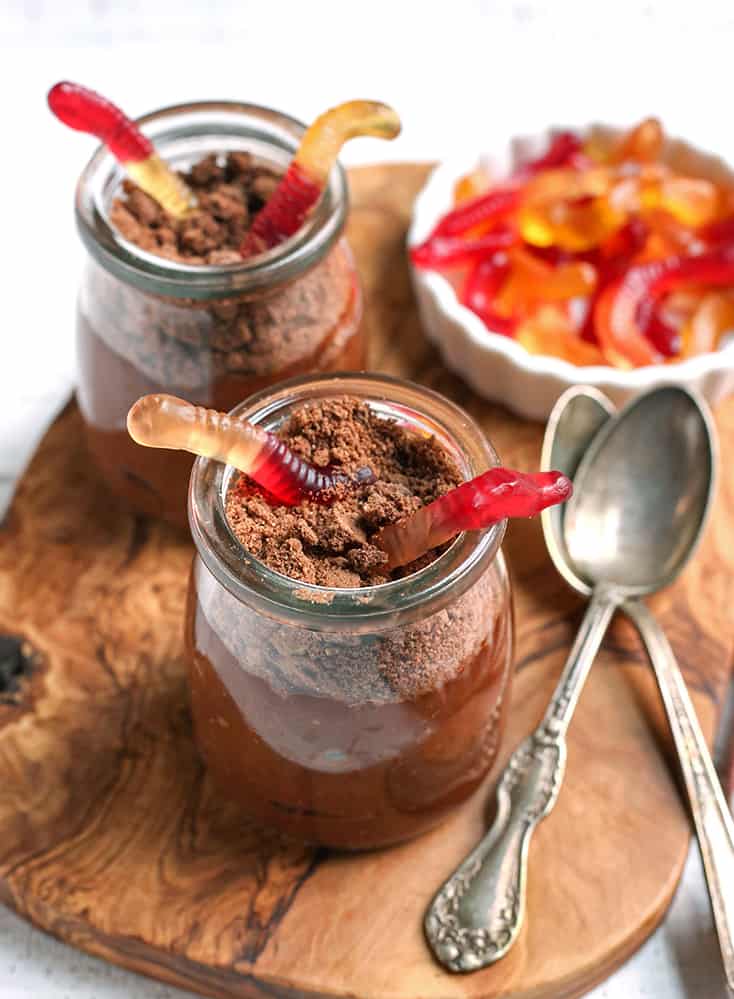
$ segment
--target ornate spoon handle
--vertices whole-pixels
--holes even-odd
[[[623,607],[635,622],[643,637],[651,659],[676,746],[694,820],[720,945],[727,984],[730,990],[734,990],[734,824],[684,680],[670,645],[658,622],[642,601],[630,600]]]
[[[524,916],[527,855],[530,838],[535,827],[553,808],[562,784],[566,755],[565,734],[584,683],[620,597],[610,589],[597,589],[591,600],[558,684],[539,728],[519,745],[510,758],[497,787],[497,814],[491,828],[479,844],[436,894],[425,915],[424,926],[427,939],[438,960],[450,970],[460,972],[473,971],[499,960],[513,944],[521,928]]]

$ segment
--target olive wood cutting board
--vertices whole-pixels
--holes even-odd
[[[588,681],[570,731],[567,777],[556,808],[532,841],[527,919],[521,937],[509,956],[493,967],[468,976],[452,976],[433,962],[422,937],[421,918],[432,893],[485,830],[493,779],[442,827],[405,846],[363,855],[338,855],[288,843],[244,820],[210,783],[193,746],[182,659],[182,616],[192,545],[173,529],[122,513],[97,481],[83,453],[79,412],[71,403],[46,434],[0,530],[0,632],[18,637],[19,645],[0,641],[0,899],[37,925],[80,948],[137,971],[215,997],[359,997],[363,999],[528,999],[577,997],[619,965],[651,933],[670,903],[689,845],[690,828],[673,769],[671,744],[651,673],[634,631],[617,619]],[[373,368],[429,384],[467,408],[485,429],[508,465],[537,467],[543,428],[482,401],[446,370],[420,330],[405,264],[404,239],[412,201],[429,168],[404,164],[351,171],[353,202],[349,230],[365,286]],[[680,659],[705,732],[711,739],[733,659],[732,598],[734,567],[734,399],[717,412],[724,471],[704,544],[678,583],[652,602]],[[539,521],[512,524],[506,546],[515,586],[518,638],[513,707],[500,763],[540,718],[580,620],[581,604],[558,577],[544,550]]]

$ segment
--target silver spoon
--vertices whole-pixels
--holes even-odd
[[[637,626],[650,657],[673,737],[693,816],[729,989],[734,991],[734,824],[684,680],[672,650],[659,623],[641,599],[628,599],[621,607]],[[573,479],[586,449],[596,433],[614,412],[614,405],[596,389],[581,387],[567,391],[559,400],[550,417],[543,445],[541,468],[558,468]],[[575,563],[569,554],[564,527],[564,507],[544,510],[542,521],[546,543],[554,565],[574,590],[588,597],[591,592],[589,581],[595,576]]]
[[[516,939],[524,918],[528,843],[535,827],[552,809],[560,791],[566,760],[565,735],[584,682],[615,609],[629,599],[653,592],[674,580],[698,544],[711,497],[715,463],[713,434],[708,415],[688,392],[671,386],[640,396],[613,419],[601,419],[594,407],[580,407],[579,425],[597,433],[578,470],[574,494],[563,520],[566,548],[581,569],[591,599],[562,674],[540,726],[514,751],[497,785],[497,815],[489,832],[437,893],[427,911],[424,922],[425,934],[438,960],[452,971],[472,971],[501,959]],[[567,454],[577,460],[583,450],[570,446]]]

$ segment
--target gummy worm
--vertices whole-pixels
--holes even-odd
[[[421,508],[402,522],[385,527],[373,538],[373,543],[388,555],[388,569],[410,563],[463,531],[483,529],[508,517],[531,517],[548,507],[567,500],[572,492],[572,484],[566,476],[556,471],[526,474],[497,466],[451,490],[431,503]]]
[[[157,155],[151,142],[129,118],[114,104],[97,93],[78,84],[63,81],[56,84],[47,95],[48,105],[55,116],[70,128],[91,134],[101,140],[124,167],[127,173],[138,186],[157,201],[173,217],[184,217],[196,203],[193,194],[177,174]]]
[[[306,497],[322,497],[341,485],[361,485],[373,480],[374,476],[370,469],[361,469],[353,476],[318,469],[294,453],[274,434],[242,418],[197,406],[171,395],[153,394],[140,398],[130,409],[127,419],[128,432],[137,443],[143,446],[186,451],[231,465],[248,475],[264,490],[284,505],[295,505]]]
[[[319,199],[341,148],[347,140],[361,135],[393,140],[399,133],[401,126],[397,113],[387,105],[375,101],[355,100],[338,105],[319,116],[305,132],[298,149],[286,172],[268,202],[257,215],[240,248],[241,256],[247,257],[278,245],[300,229],[309,211]]]

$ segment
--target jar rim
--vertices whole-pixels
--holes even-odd
[[[238,599],[271,616],[286,617],[311,630],[337,630],[346,625],[352,630],[373,630],[380,621],[394,623],[398,613],[401,621],[439,609],[462,593],[497,555],[506,529],[506,520],[481,531],[461,533],[437,559],[407,577],[371,586],[350,588],[319,586],[279,574],[246,550],[235,537],[227,520],[224,507],[227,490],[235,470],[211,459],[197,458],[191,474],[188,507],[191,532],[199,556],[216,579]],[[276,426],[278,414],[309,401],[343,395],[355,395],[386,412],[397,409],[401,416],[413,417],[415,426],[431,429],[465,458],[471,477],[500,463],[496,452],[477,424],[463,409],[435,391],[407,380],[377,373],[338,372],[333,374],[299,376],[254,394],[230,411],[268,427]]]
[[[85,247],[102,266],[128,283],[158,295],[209,300],[254,291],[290,281],[321,260],[342,234],[348,211],[348,188],[345,170],[338,161],[332,169],[322,197],[302,227],[281,245],[236,264],[218,265],[183,264],[146,251],[125,238],[108,219],[108,207],[120,186],[125,172],[105,146],[100,145],[86,165],[76,186],[75,205],[77,227]],[[296,118],[265,106],[233,101],[199,101],[166,106],[134,119],[164,159],[190,160],[215,152],[256,148],[282,161],[284,169],[297,147],[306,126]],[[211,136],[211,146],[201,145],[205,137]]]

